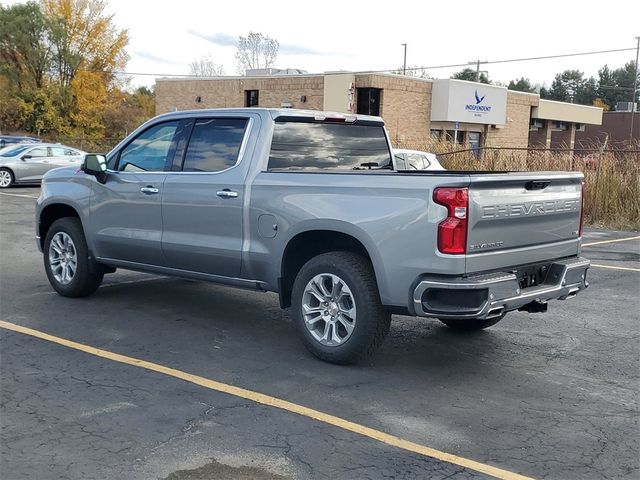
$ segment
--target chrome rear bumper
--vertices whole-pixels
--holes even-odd
[[[425,277],[420,279],[413,292],[413,307],[417,316],[453,319],[475,318],[484,319],[499,316],[506,312],[519,309],[533,303],[543,304],[552,299],[564,300],[573,297],[580,291],[588,287],[586,276],[590,263],[586,258],[576,257],[554,262],[546,266],[548,270],[543,282],[537,285],[521,289],[517,274],[517,268],[510,272],[503,272],[459,278],[447,278]]]

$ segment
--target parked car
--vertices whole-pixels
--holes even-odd
[[[436,155],[432,153],[424,152],[415,150],[399,149],[394,149],[394,158],[395,168],[398,170],[445,170],[439,162]]]
[[[123,268],[278,293],[281,307],[291,307],[294,323],[305,346],[320,359],[337,363],[354,362],[377,348],[389,330],[392,313],[437,318],[453,329],[478,330],[493,326],[510,311],[544,312],[550,299],[568,299],[587,287],[588,260],[580,257],[582,230],[582,173],[576,172],[432,172],[379,167],[391,164],[392,150],[381,118],[299,110],[247,108],[174,112],[153,118],[121,142],[107,155],[87,155],[80,173],[74,168],[54,170],[46,174],[36,208],[36,236],[49,282],[60,295],[71,297],[87,296],[97,290],[105,274]]]
[[[36,143],[40,143],[41,141],[39,138],[26,136],[0,135],[0,147],[3,147],[7,145],[13,144]]]
[[[0,151],[0,188],[8,188],[15,184],[36,183],[40,182],[45,173],[54,168],[74,166],[76,168],[80,167],[85,153],[74,148],[58,144],[33,143],[31,144],[22,144],[6,147]]]

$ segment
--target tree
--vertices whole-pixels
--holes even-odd
[[[102,120],[106,131],[112,140],[122,138],[130,133],[142,123],[155,115],[155,96],[153,90],[143,86],[130,93],[123,91],[113,93],[114,101],[108,104],[102,116]]]
[[[205,77],[212,77],[223,76],[225,73],[223,65],[215,63],[211,55],[206,55],[197,60],[192,61],[189,66],[189,71],[190,75],[200,76]]]
[[[19,4],[6,8],[0,5],[0,72],[12,80],[19,90],[32,89],[41,89],[44,85],[44,78],[51,65],[51,49],[47,43],[48,31],[47,21],[37,4],[33,2]]]
[[[237,74],[244,75],[248,69],[253,69],[268,68],[273,66],[277,57],[279,46],[278,41],[260,33],[250,32],[247,37],[240,36],[235,57],[237,62]]]
[[[451,78],[456,79],[462,80],[473,81],[473,82],[478,81],[481,83],[489,84],[490,82],[488,77],[486,73],[481,72],[479,76],[479,80],[477,80],[477,71],[471,68],[465,68],[460,71],[453,74]]]
[[[62,87],[69,87],[79,70],[98,72],[106,83],[112,83],[115,78],[114,72],[125,67],[129,57],[125,49],[129,42],[128,31],[115,28],[112,15],[105,14],[106,2],[102,0],[41,0],[43,13],[51,20],[51,41],[54,53],[56,75]]]
[[[510,90],[518,91],[523,92],[532,93],[536,92],[536,88],[533,86],[528,78],[521,77],[520,79],[512,80],[509,83],[507,87]]]
[[[588,105],[592,105],[597,96],[597,82],[593,76],[585,80],[583,72],[576,70],[566,70],[561,73],[557,74],[548,93],[548,98],[553,100],[583,104]]]
[[[390,73],[398,75],[403,75],[408,77],[428,79],[431,78],[425,69],[414,65],[415,66],[407,66],[406,73],[403,67],[400,67],[396,69],[391,71]]]
[[[633,78],[635,70],[635,61],[625,63],[624,67],[613,70],[609,69],[608,65],[604,65],[598,72],[599,79],[598,80],[597,95],[608,105],[610,109],[615,109],[617,102],[627,102],[631,100],[631,94],[633,90]]]
[[[590,77],[584,80],[581,84],[579,84],[575,92],[574,103],[585,105],[593,105],[593,103],[597,97],[597,91],[598,85],[596,80],[594,77]]]

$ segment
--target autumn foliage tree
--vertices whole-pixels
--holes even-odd
[[[125,69],[128,58],[126,50],[129,40],[127,31],[116,27],[112,14],[107,13],[105,0],[43,0],[9,7],[0,6],[0,85],[7,88],[0,89],[0,130],[12,129],[23,130],[40,135],[74,137],[99,142],[107,136],[115,136],[113,130],[119,122],[130,121],[140,122],[154,113],[147,102],[143,107],[135,106],[134,94],[125,91],[126,81],[119,72]]]

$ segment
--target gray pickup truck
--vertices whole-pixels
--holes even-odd
[[[82,168],[53,169],[45,177],[36,210],[37,241],[51,286],[63,296],[78,297],[94,293],[105,275],[119,268],[176,276],[277,293],[283,308],[291,307],[294,322],[305,346],[317,357],[335,363],[352,363],[373,351],[385,339],[393,313],[435,318],[454,329],[479,330],[495,324],[509,311],[544,312],[550,299],[568,299],[587,286],[586,273],[590,263],[579,256],[581,248],[583,175],[571,172],[473,172],[397,170],[381,118],[284,109],[247,108],[174,112],[151,119],[115,147],[108,155],[86,155]]]

